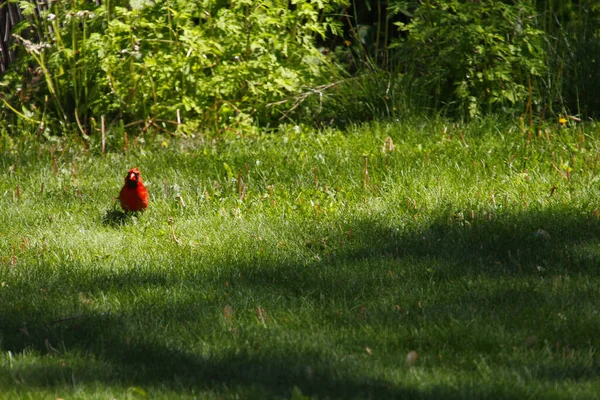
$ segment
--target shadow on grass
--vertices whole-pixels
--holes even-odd
[[[556,210],[558,211],[532,212],[494,216],[490,219],[486,216],[473,219],[452,214],[448,214],[422,229],[407,231],[375,221],[360,221],[354,229],[362,234],[354,249],[340,255],[345,259],[358,259],[382,257],[394,258],[407,257],[418,259],[434,259],[465,265],[457,271],[461,274],[537,274],[543,269],[555,273],[576,273],[583,272],[597,275],[597,267],[600,261],[600,252],[588,251],[596,244],[600,250],[600,222],[592,213],[585,215],[577,210]]]
[[[127,331],[126,322],[116,317],[100,317],[81,320],[70,327],[76,341],[68,334],[62,337],[63,343],[52,343],[47,340],[39,351],[52,361],[19,368],[16,373],[19,384],[28,387],[61,388],[89,383],[150,389],[156,388],[185,392],[201,390],[218,394],[241,392],[243,398],[287,398],[297,389],[304,395],[338,399],[357,398],[386,399],[480,399],[485,392],[475,392],[467,385],[462,389],[455,384],[452,388],[441,385],[431,385],[425,390],[372,378],[369,371],[348,370],[342,365],[322,360],[319,354],[297,351],[290,357],[272,354],[246,354],[233,351],[216,355],[202,355],[142,339],[131,340],[120,332]],[[492,390],[493,397],[499,399],[521,398],[514,391],[505,394]],[[74,360],[72,356],[63,356],[62,347],[74,347],[81,358]],[[405,363],[399,363],[398,369],[407,369]],[[576,380],[580,375],[570,377]],[[103,350],[98,351],[99,344]]]
[[[600,260],[600,222],[577,211],[547,211],[469,220],[450,214],[421,229],[407,230],[378,221],[361,220],[344,227],[343,232],[315,231],[307,244],[320,261],[281,264],[264,259],[249,260],[237,265],[217,265],[208,270],[193,264],[182,266],[191,275],[168,277],[157,272],[131,270],[115,275],[99,275],[90,280],[82,270],[82,282],[71,288],[75,292],[125,292],[132,288],[164,289],[166,294],[181,284],[181,280],[209,292],[226,282],[245,295],[250,293],[256,302],[278,293],[282,299],[302,298],[317,304],[322,292],[340,302],[362,295],[362,301],[376,302],[379,296],[405,290],[401,283],[381,280],[389,273],[414,264],[415,285],[425,284],[429,273],[419,266],[423,262],[436,269],[436,280],[457,281],[465,277],[505,277],[526,279],[544,274],[548,276],[582,275],[598,280]],[[3,349],[18,352],[29,347],[41,353],[58,356],[62,348],[78,352],[98,361],[95,366],[77,365],[67,368],[39,366],[23,367],[20,373],[31,386],[61,386],[75,375],[79,381],[158,387],[211,390],[221,393],[231,388],[253,389],[259,395],[288,396],[295,385],[306,395],[335,398],[478,398],[482,393],[464,394],[461,390],[442,387],[426,391],[403,387],[395,383],[371,380],[358,373],[344,370],[344,365],[324,361],[317,355],[294,349],[293,344],[281,354],[275,352],[221,353],[205,356],[165,343],[166,339],[151,339],[155,326],[199,320],[212,323],[203,313],[223,307],[223,299],[215,298],[200,303],[168,302],[144,310],[135,322],[138,333],[132,340],[130,315],[88,313],[69,320],[57,321],[48,315],[55,315],[51,301],[22,302],[20,307],[0,310],[0,344]],[[467,321],[475,316],[484,324],[492,320],[485,314],[492,308],[499,318],[508,320],[507,329],[515,331],[521,323],[531,328],[535,321],[521,322],[513,315],[521,313],[525,318],[534,317],[538,309],[544,309],[548,300],[531,288],[474,293],[465,288],[458,298],[435,298],[440,304],[419,305],[419,312],[438,316],[441,322],[452,311],[458,319]],[[596,379],[598,367],[558,365],[539,370],[539,380],[560,380],[567,376],[571,379]],[[574,328],[579,336],[572,336],[583,349],[593,350],[589,335],[599,327],[597,323],[582,322]],[[395,327],[392,311],[373,314],[372,319],[360,322],[380,327]],[[410,316],[401,322],[422,330],[427,321]],[[331,327],[352,327],[352,322],[331,320]],[[585,294],[584,301],[592,300],[597,291]],[[312,365],[315,370],[308,374],[305,366]],[[460,335],[472,335],[466,327]],[[495,393],[497,398],[512,398]]]
[[[119,209],[115,208],[106,211],[100,218],[101,223],[105,226],[109,226],[114,228],[121,227],[128,224],[132,223],[135,218],[139,216],[141,212],[125,212]]]
[[[159,387],[186,392],[194,388],[218,393],[230,391],[246,393],[243,397],[247,398],[248,393],[255,393],[256,398],[263,398],[271,396],[289,396],[293,387],[298,387],[305,395],[310,393],[333,398],[347,398],[356,396],[378,398],[396,398],[415,393],[415,391],[402,391],[383,382],[353,379],[342,371],[333,376],[331,371],[334,366],[319,366],[323,371],[316,370],[307,373],[306,367],[298,367],[288,359],[271,355],[264,356],[237,354],[222,354],[218,356],[205,357],[155,343],[129,343],[125,338],[112,336],[104,330],[91,330],[80,334],[101,337],[107,347],[107,354],[103,354],[100,360],[89,356],[89,362],[61,367],[61,363],[24,368],[20,372],[20,380],[30,387],[59,387],[75,379],[78,383],[99,381],[109,385],[118,385],[135,386],[144,388]],[[115,320],[104,320],[105,325],[115,328]],[[51,352],[49,355],[60,359],[60,355]],[[302,360],[303,354],[297,355]]]
[[[110,226],[114,227],[121,226],[131,221],[131,215],[126,213],[118,209],[114,208],[106,211],[101,217],[101,223],[106,226]]]

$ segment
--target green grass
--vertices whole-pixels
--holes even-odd
[[[146,138],[124,152],[119,138],[111,138],[108,154],[102,157],[94,140],[84,147],[72,140],[48,143],[2,138],[0,152],[0,397],[5,398],[402,398],[445,399],[506,398],[600,398],[600,223],[598,219],[600,129],[595,125],[565,128],[543,127],[529,135],[514,125],[489,120],[460,126],[438,121],[417,121],[356,127],[346,132],[297,132],[293,129],[251,138],[212,141],[205,138],[174,139]],[[121,218],[115,200],[127,168],[139,166],[151,193],[151,206],[145,213]],[[393,139],[394,151],[381,152],[387,136]],[[416,350],[419,358],[409,366],[407,354]]]

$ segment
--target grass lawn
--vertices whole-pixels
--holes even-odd
[[[433,120],[355,127],[346,132],[298,132],[293,129],[257,137],[231,140],[140,138],[123,149],[122,138],[109,137],[109,151],[102,157],[96,138],[84,146],[75,140],[46,143],[0,138],[0,398],[86,399],[123,398],[390,398],[425,399],[600,398],[600,168],[599,164],[600,126],[542,127],[525,134],[519,126],[489,120],[460,126]],[[121,217],[115,201],[127,169],[138,165],[151,193],[151,206],[143,214]]]

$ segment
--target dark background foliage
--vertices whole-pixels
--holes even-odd
[[[285,121],[320,126],[343,126],[351,122],[383,118],[401,118],[411,113],[442,114],[461,119],[491,114],[526,117],[528,121],[569,114],[595,118],[600,106],[596,94],[599,15],[599,1],[388,0],[366,1],[245,1],[227,2],[212,0],[189,2],[172,0],[91,2],[87,1],[36,3],[3,1],[0,6],[0,25],[3,31],[0,117],[2,131],[12,133],[25,131],[48,135],[67,132],[97,133],[104,115],[108,129],[161,130],[170,132],[227,131],[241,132],[256,126],[273,127]]]

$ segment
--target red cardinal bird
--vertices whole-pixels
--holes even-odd
[[[143,184],[139,169],[137,167],[129,170],[125,179],[125,183],[120,192],[119,199],[122,207],[125,212],[132,211],[140,211],[146,209],[148,206],[148,192],[146,188]]]

